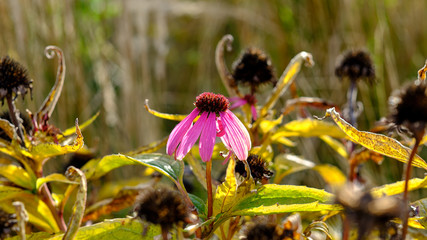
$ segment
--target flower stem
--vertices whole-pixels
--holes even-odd
[[[408,201],[408,194],[409,182],[411,175],[411,167],[413,159],[418,148],[422,138],[416,136],[415,140],[415,144],[410,154],[407,165],[405,176],[405,181],[403,197],[403,203],[406,205]],[[405,240],[408,228],[408,224],[409,212],[408,208],[405,208],[404,211],[403,223],[402,232],[402,240]],[[423,134],[419,134],[422,135],[424,135]],[[423,132],[424,133],[424,129]]]
[[[212,165],[212,161],[208,161],[206,164],[206,180],[207,184],[208,204],[208,210],[207,219],[208,219],[212,216],[213,212],[213,204],[212,185],[212,179],[211,175]]]
[[[19,138],[21,146],[25,147],[25,144],[23,134],[21,127],[21,125],[18,119],[19,115],[16,115],[20,112],[16,110],[16,109],[11,95],[10,95],[6,97],[9,110],[9,112],[10,118],[14,126],[15,126],[16,132]]]

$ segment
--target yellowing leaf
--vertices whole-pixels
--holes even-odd
[[[89,119],[83,123],[79,125],[80,130],[84,130],[85,128],[91,124],[96,120],[100,113],[101,112],[97,112],[96,114]],[[76,132],[76,127],[71,127],[62,132],[63,137],[64,136],[68,136],[71,135]]]
[[[253,181],[251,178],[243,182],[242,185],[238,185],[236,180],[235,171],[235,162],[234,158],[230,158],[227,169],[225,181],[218,187],[214,197],[213,208],[213,216],[216,216],[217,214],[224,213],[228,211],[246,194],[250,191],[253,186]],[[247,185],[248,180],[249,182]]]
[[[76,124],[76,131],[77,137],[73,145],[66,145],[62,146],[58,144],[46,143],[39,144],[34,146],[30,145],[28,152],[22,149],[22,153],[30,157],[34,160],[39,163],[47,159],[52,157],[74,152],[78,151],[81,147],[83,147],[84,142],[83,141],[83,137],[77,123]]]
[[[340,142],[329,136],[325,135],[318,137],[322,140],[327,144],[341,156],[346,159],[348,159],[348,154],[346,149],[344,145]]]
[[[268,120],[262,119],[259,124],[259,125],[261,132],[265,134],[266,133],[270,132],[273,128],[282,123],[283,115],[281,115],[278,119],[272,120]]]
[[[334,121],[347,135],[352,141],[365,147],[371,150],[390,157],[405,163],[407,162],[411,151],[408,147],[403,146],[401,143],[394,139],[384,135],[368,132],[358,130],[341,118],[334,108],[331,108],[327,110],[325,117],[331,116]],[[412,165],[427,170],[427,163],[421,158],[415,154]]]
[[[10,181],[17,185],[27,189],[32,190],[34,187],[35,179],[32,179],[28,173],[22,168],[18,166],[9,164],[11,165],[6,165],[0,166],[0,175],[1,175],[6,178]]]
[[[337,138],[345,138],[346,134],[340,129],[336,125],[329,123],[313,119],[304,119],[302,120],[295,120],[285,124],[279,128],[271,138],[275,140],[281,137],[294,137],[292,136],[301,137],[316,137],[326,135]]]
[[[15,136],[15,132],[14,127],[10,122],[4,119],[0,119],[0,129],[2,129],[7,136],[11,139],[17,138],[13,136]]]
[[[402,193],[404,190],[404,181],[401,181],[385,185],[378,187],[372,188],[371,192],[374,197],[381,197],[385,195],[389,196],[392,195],[396,195]],[[427,177],[423,178],[425,179],[414,178],[409,180],[408,189],[408,191],[411,191],[426,187],[427,185]]]
[[[347,180],[346,176],[336,167],[331,165],[324,164],[322,165],[318,165],[312,168],[314,170],[320,174],[327,184],[331,186],[333,189],[337,189],[345,184]]]
[[[265,116],[269,110],[273,107],[277,101],[283,94],[287,89],[296,77],[300,70],[302,65],[304,62],[309,66],[313,66],[314,62],[311,54],[303,51],[296,55],[290,62],[284,71],[272,93],[266,103],[261,110],[260,116]]]
[[[78,184],[77,182],[71,181],[63,175],[61,174],[55,173],[47,176],[46,177],[38,178],[36,182],[36,189],[38,189],[45,183],[54,181],[59,182],[71,184]]]
[[[156,111],[151,109],[148,104],[148,99],[146,99],[145,104],[145,109],[151,114],[157,117],[164,119],[178,121],[182,121],[187,115],[170,114],[162,113]]]

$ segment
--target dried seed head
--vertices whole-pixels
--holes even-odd
[[[20,94],[23,96],[26,94],[28,89],[32,90],[32,80],[29,79],[27,75],[27,71],[21,64],[5,55],[0,61],[0,99],[3,100],[7,96],[16,96]]]
[[[274,71],[270,60],[264,52],[256,48],[248,48],[241,56],[233,65],[233,71],[232,75],[236,83],[250,86],[253,94],[260,84],[270,83],[276,85],[276,79]]]
[[[216,94],[208,92],[207,92],[200,94],[196,99],[195,106],[202,112],[214,112],[217,114],[220,112],[225,112],[229,107],[229,102],[227,98],[220,94]]]
[[[335,75],[341,79],[347,78],[351,81],[356,81],[361,79],[366,81],[371,84],[375,81],[375,70],[371,59],[368,53],[364,51],[358,50],[347,51],[341,58],[343,59],[339,63],[335,70]]]
[[[427,85],[424,83],[417,84],[413,83],[402,90],[399,94],[394,94],[394,96],[390,97],[389,103],[391,110],[391,114],[390,118],[393,123],[397,125],[407,127],[415,136],[417,133],[418,125],[424,126],[427,122]]]
[[[243,235],[241,239],[246,240],[278,240],[282,239],[281,235],[283,230],[277,225],[272,223],[258,222],[260,223],[253,224],[247,228]]]
[[[267,164],[264,160],[257,155],[253,154],[250,154],[247,159],[246,161],[248,162],[250,169],[252,178],[256,181],[260,181],[264,179],[269,179],[273,174],[273,172],[268,169]],[[245,164],[241,161],[236,161],[235,172],[239,173],[241,176],[246,177],[246,175]]]
[[[346,186],[338,192],[336,201],[344,207],[344,212],[353,225],[357,225],[358,233],[358,239],[365,239],[375,227],[378,228],[381,234],[386,233],[390,225],[389,222],[393,219],[402,217],[405,213],[404,209],[407,207],[403,202],[403,201],[395,197],[389,197],[375,198],[368,192],[364,192],[351,185]]]
[[[179,224],[185,222],[189,215],[189,212],[183,198],[179,192],[165,188],[161,188],[155,189],[151,188],[147,188],[141,192],[135,202],[135,211],[138,217],[154,224],[160,224],[163,229],[169,229],[175,224]]]
[[[16,215],[14,214],[10,214],[0,209],[0,239],[3,239],[11,236],[17,229],[17,222]]]

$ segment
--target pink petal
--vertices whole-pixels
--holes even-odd
[[[216,114],[214,113],[210,113],[207,119],[203,130],[200,137],[199,144],[199,153],[203,161],[206,162],[211,160],[212,155],[215,143],[216,133]]]
[[[246,160],[249,151],[251,147],[251,144],[249,134],[246,129],[240,121],[231,111],[228,110],[224,113],[220,113],[220,115],[224,125],[226,133],[221,139],[227,147],[233,151],[240,160]]]
[[[220,118],[218,118],[216,122],[217,129],[217,133],[216,135],[217,137],[221,137],[224,136],[225,132],[225,129]]]
[[[248,103],[247,102],[245,99],[240,99],[239,97],[238,101],[234,102],[231,106],[230,109],[234,109],[236,108],[244,105]]]
[[[251,105],[252,116],[253,120],[256,120],[257,118],[257,113],[256,109],[254,105]]]
[[[176,151],[176,157],[178,160],[182,160],[187,153],[188,153],[199,137],[204,127],[205,123],[206,122],[208,113],[204,112],[196,122],[187,132],[184,136],[181,142]]]
[[[251,141],[249,133],[246,128],[240,120],[229,110],[227,110],[226,113],[232,120],[232,122],[230,122],[234,125],[235,123],[237,126],[238,131],[243,135],[243,138],[245,141],[248,152],[251,148]]]
[[[183,138],[185,134],[189,129],[190,128],[193,121],[198,115],[200,112],[196,107],[187,117],[178,124],[175,127],[172,131],[170,135],[167,143],[166,150],[168,155],[172,155],[175,151],[178,145],[181,141]]]

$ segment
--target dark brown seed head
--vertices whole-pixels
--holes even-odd
[[[247,159],[246,161],[248,162],[250,169],[252,177],[255,181],[267,180],[268,179],[273,175],[273,172],[268,169],[267,164],[264,160],[257,155],[253,154],[250,154]],[[235,172],[239,173],[241,176],[246,177],[247,175],[246,176],[245,164],[241,161],[236,161]]]
[[[372,84],[375,80],[375,70],[371,59],[368,53],[364,51],[358,50],[352,50],[344,54],[341,60],[335,70],[335,75],[341,79],[347,78],[352,81],[356,81],[361,79],[366,81]]]
[[[24,96],[27,92],[28,89],[32,90],[32,80],[29,79],[27,75],[27,71],[21,64],[5,55],[0,61],[0,99],[3,101],[6,96],[15,96],[19,94]]]
[[[166,229],[170,229],[173,225],[178,224],[185,222],[189,215],[189,212],[187,207],[182,196],[179,192],[165,188],[160,188],[156,189],[148,188],[143,190],[135,202],[135,211],[138,217],[154,224],[160,224],[162,228]]]
[[[264,52],[256,48],[248,48],[241,56],[233,65],[233,71],[232,75],[236,83],[250,86],[253,91],[262,84],[269,83],[276,84],[276,79],[274,71],[270,60]]]
[[[427,85],[423,82],[421,83],[413,83],[408,86],[402,91],[394,96],[391,97],[389,101],[391,110],[391,114],[390,118],[393,123],[399,126],[403,126],[407,128],[415,135],[417,134],[416,131],[418,125],[424,126],[427,122]]]
[[[0,209],[0,239],[3,239],[11,236],[16,231],[17,225],[17,220],[15,214],[10,214]]]
[[[213,112],[217,114],[220,112],[225,112],[229,107],[229,102],[227,98],[220,94],[216,94],[208,92],[207,92],[200,94],[196,99],[195,106],[202,112]]]
[[[243,237],[240,239],[247,240],[279,240],[283,238],[281,238],[282,232],[283,230],[277,225],[272,223],[268,223],[260,222],[248,227],[248,228],[245,232]]]

